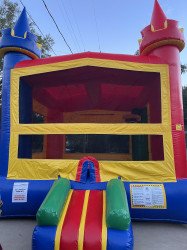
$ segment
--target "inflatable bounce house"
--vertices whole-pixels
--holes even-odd
[[[32,250],[129,250],[133,250],[133,236],[131,220],[154,221],[165,221],[187,223],[187,180],[186,155],[181,88],[179,52],[184,48],[183,30],[178,27],[178,21],[167,19],[157,0],[155,2],[151,23],[141,31],[142,38],[139,42],[140,55],[136,56],[90,52],[40,59],[41,51],[35,36],[30,32],[25,8],[22,12],[14,28],[3,30],[0,42],[0,54],[4,57],[2,103],[2,117],[0,139],[0,180],[1,218],[36,216],[37,224],[33,234]]]

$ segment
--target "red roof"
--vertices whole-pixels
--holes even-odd
[[[137,56],[133,55],[115,54],[104,53],[90,52],[84,52],[76,54],[59,56],[52,57],[39,59],[29,60],[23,61],[18,63],[15,67],[18,68],[25,67],[29,67],[39,65],[55,63],[59,62],[66,61],[74,60],[84,58],[92,58],[110,60],[115,60],[132,62],[145,63],[151,63],[156,64],[165,63],[164,61],[159,58],[155,56]]]

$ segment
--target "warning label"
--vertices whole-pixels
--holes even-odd
[[[19,203],[23,202],[21,203],[27,202],[28,185],[30,183],[26,182],[17,182],[17,183],[15,182],[13,186],[12,198],[12,202],[15,203]]]
[[[131,207],[134,208],[138,208],[157,209],[166,209],[167,207],[166,202],[166,198],[164,186],[163,184],[130,184],[131,203]]]

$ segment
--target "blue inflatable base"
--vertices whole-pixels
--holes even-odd
[[[2,210],[1,217],[5,218],[14,217],[35,217],[37,211],[51,187],[54,181],[52,180],[35,181],[31,180],[10,180],[0,177],[0,198],[3,204],[0,208]],[[130,187],[131,182],[125,182],[124,184],[126,189],[131,217],[133,220],[150,221],[162,221],[182,223],[187,223],[187,179],[183,179],[173,183],[164,183],[164,188],[165,188],[167,208],[165,209],[143,209],[131,208]],[[13,187],[14,183],[18,183],[21,182],[27,182],[28,184],[27,202],[17,202],[19,203],[12,202],[12,197]],[[107,182],[95,183],[84,183],[86,184],[71,181],[71,188],[81,190],[105,190]],[[148,184],[155,184],[153,183],[145,183]]]
[[[39,181],[17,180],[8,180],[4,178],[0,178],[0,195],[2,202],[2,207],[0,207],[1,211],[2,209],[1,217],[5,218],[16,217],[35,217],[37,211],[51,187],[53,183],[53,181]],[[22,183],[24,182],[28,183],[27,202],[13,202],[12,200],[12,196],[14,183]]]
[[[130,226],[128,230],[120,230],[108,229],[107,232],[107,246],[106,250],[133,250],[133,235],[132,226]],[[42,249],[49,250],[54,250],[55,243],[55,239],[56,231],[57,227],[51,226],[46,226],[40,227],[42,226],[36,226],[33,233],[32,248],[32,250],[44,250]]]
[[[44,227],[36,226],[33,233],[32,242],[32,250],[54,250],[55,243],[55,239],[56,231],[57,227],[55,226],[46,226]]]

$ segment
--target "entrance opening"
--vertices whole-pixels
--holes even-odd
[[[90,182],[90,169],[88,167],[87,171],[86,182]]]
[[[80,160],[78,165],[77,172],[76,181],[79,181],[83,183],[89,183],[100,182],[99,164],[97,160],[93,157],[89,156],[85,156],[87,157],[84,157]]]

